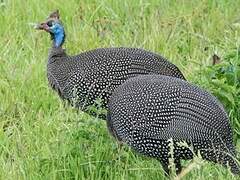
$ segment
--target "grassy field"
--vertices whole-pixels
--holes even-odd
[[[207,0],[203,1],[195,0],[191,1],[187,0],[170,1],[164,0],[67,0],[40,0],[0,0],[0,165],[0,179],[122,179],[164,179],[163,172],[159,162],[139,155],[127,148],[119,149],[114,139],[109,135],[104,122],[69,107],[65,108],[57,95],[48,86],[46,75],[46,67],[48,51],[51,44],[48,34],[35,31],[30,24],[44,20],[52,10],[59,9],[66,30],[67,36],[65,47],[70,55],[99,47],[109,47],[118,46],[139,47],[160,53],[178,66],[189,81],[196,83],[215,94],[223,102],[227,109],[234,129],[234,137],[239,149],[240,126],[239,119],[240,97],[238,79],[239,69],[236,64],[240,62],[238,50],[240,43],[240,0]],[[233,177],[227,169],[206,162],[198,165],[182,179],[240,179],[240,177]],[[221,59],[223,64],[212,68],[212,57],[215,52]],[[216,70],[223,68],[233,67],[233,71],[229,71],[227,75],[216,74]],[[235,78],[231,85],[221,79],[228,79],[229,73]],[[217,75],[217,80],[211,81],[211,74]]]

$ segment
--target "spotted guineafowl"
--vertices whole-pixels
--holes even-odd
[[[109,130],[113,136],[117,138],[120,142],[124,142],[137,151],[145,155],[156,158],[160,161],[165,171],[169,173],[169,158],[173,156],[177,173],[181,171],[180,159],[192,159],[194,154],[200,153],[203,159],[221,164],[225,166],[229,165],[233,173],[240,174],[239,166],[235,160],[235,148],[233,144],[232,133],[228,117],[221,103],[212,95],[196,86],[177,78],[161,75],[145,75],[139,76],[129,79],[116,89],[109,100],[109,110],[107,120]],[[171,146],[168,145],[172,142],[172,153],[169,154]]]
[[[161,74],[185,79],[183,75],[176,66],[169,62],[161,56],[145,50],[134,48],[102,48],[93,50],[74,56],[68,56],[62,47],[65,37],[64,28],[60,20],[58,11],[57,11],[50,14],[46,21],[37,25],[36,24],[36,29],[43,30],[50,33],[53,43],[49,53],[47,68],[47,74],[49,82],[52,88],[57,91],[61,98],[69,101],[77,107],[83,110],[90,105],[92,105],[98,98],[102,99],[102,106],[106,107],[109,98],[115,88],[129,78],[142,74]]]

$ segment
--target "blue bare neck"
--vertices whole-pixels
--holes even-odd
[[[52,33],[54,45],[54,47],[58,47],[62,46],[62,45],[64,42],[65,38],[65,34],[63,26],[59,24],[55,24],[51,29],[52,29]]]

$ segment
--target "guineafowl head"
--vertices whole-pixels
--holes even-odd
[[[53,12],[52,12],[47,19],[47,20],[41,23],[37,24],[35,28],[39,30],[44,30],[49,33],[50,33],[51,37],[51,38],[53,41],[53,45],[56,47],[60,47],[64,43],[65,37],[65,33],[63,25],[60,20],[59,11],[57,10]]]

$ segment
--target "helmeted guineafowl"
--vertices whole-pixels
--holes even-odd
[[[93,50],[74,56],[68,56],[62,47],[65,37],[64,28],[60,20],[58,11],[57,11],[50,14],[46,21],[36,26],[36,29],[44,30],[50,33],[53,43],[49,53],[47,68],[47,74],[49,82],[52,88],[58,92],[61,98],[68,100],[79,108],[83,110],[90,105],[92,105],[97,98],[103,99],[102,106],[106,107],[107,102],[114,89],[121,84],[127,79],[142,74],[162,74],[176,77],[184,79],[183,75],[176,66],[169,62],[161,56],[145,50],[134,48],[102,48]]]
[[[225,166],[229,164],[232,172],[240,174],[239,164],[234,160],[235,154],[235,148],[233,144],[232,133],[228,117],[222,105],[214,96],[198,87],[180,79],[172,77],[160,75],[143,75],[129,79],[116,89],[112,95],[109,102],[109,111],[107,119],[108,127],[112,135],[122,142],[124,142],[137,151],[148,156],[157,158],[162,164],[166,172],[168,172],[169,158],[173,157],[176,166],[177,174],[181,171],[180,159],[192,159],[194,154],[200,153],[203,159],[219,163]],[[168,140],[172,140],[173,147],[172,156],[169,153],[170,149],[169,144],[172,142]],[[181,142],[187,143],[189,147],[181,146]]]

